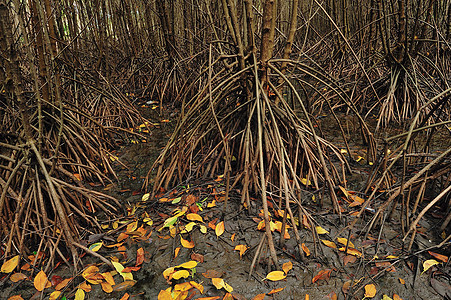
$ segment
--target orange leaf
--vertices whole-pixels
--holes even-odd
[[[231,239],[231,241],[234,241],[236,234],[234,234],[236,233],[232,234]]]
[[[267,295],[271,295],[281,291],[286,287],[281,287],[283,288],[274,289],[267,293]]]
[[[190,284],[195,288],[200,291],[201,294],[203,294],[204,288],[202,285],[197,283],[193,281],[190,281]]]
[[[86,283],[86,281],[82,282],[78,287],[80,289],[81,289],[86,292],[90,292],[92,290],[92,286]]]
[[[113,286],[113,291],[117,292],[118,291],[122,291],[126,290],[135,285],[136,281],[134,280],[126,280],[122,282]]]
[[[214,300],[222,298],[219,296],[214,296],[212,297],[207,297],[197,298],[197,300]]]
[[[193,241],[190,242],[190,241],[183,239],[184,238],[180,236],[181,240],[181,243],[183,247],[190,249],[194,247],[195,246]]]
[[[278,281],[286,278],[286,274],[282,271],[273,271],[268,274],[267,273],[266,279],[273,281]]]
[[[136,264],[135,264],[136,266],[141,265],[144,261],[145,256],[143,248],[142,247],[138,249],[137,252]]]
[[[333,269],[326,269],[324,270],[320,270],[318,274],[312,279],[312,283],[314,283],[319,280],[328,280],[330,277],[332,270]]]
[[[9,296],[8,300],[25,300],[19,295],[15,295],[10,297]]]
[[[234,250],[241,252],[238,254],[240,254],[240,258],[241,260],[242,256],[248,248],[246,245],[239,245],[235,246]]]
[[[364,296],[368,298],[373,298],[376,294],[377,291],[375,285],[373,284],[369,284],[365,285],[365,292]]]
[[[36,276],[34,280],[34,287],[37,289],[35,290],[41,291],[45,289],[43,288],[51,287],[51,283],[49,282],[45,273],[41,270]]]
[[[101,282],[102,290],[107,293],[111,293],[113,290],[112,285],[107,282]]]
[[[201,216],[195,213],[190,213],[186,215],[186,218],[191,221],[198,221],[203,222],[203,220]]]
[[[55,290],[59,290],[58,291],[64,288],[72,279],[73,278],[69,278],[62,280],[55,288]]]
[[[128,300],[130,296],[129,295],[128,293],[125,293],[121,298],[120,300]]]
[[[222,221],[216,225],[215,232],[218,237],[223,234],[225,229],[224,222],[225,221]]]
[[[176,247],[178,248],[175,248],[174,253],[174,259],[178,256],[180,249],[180,247]]]
[[[193,289],[193,287],[190,282],[185,282],[177,284],[174,286],[174,290],[177,291],[183,292],[186,291],[190,290],[192,287]]]
[[[428,251],[428,253],[437,259],[446,263],[447,261],[448,263],[448,257],[431,251]]]
[[[254,300],[263,300],[265,298],[266,294],[260,294],[256,295],[253,299]]]
[[[19,282],[17,281],[23,280],[28,278],[25,274],[21,273],[15,273],[11,275],[10,280],[13,282]]]
[[[396,294],[393,295],[393,300],[402,300],[402,298],[400,298],[400,296]]]
[[[120,272],[127,273],[134,271],[137,271],[141,269],[141,267],[140,266],[136,267],[136,266],[134,267],[126,267]]]
[[[349,263],[354,263],[356,261],[356,257],[352,255],[347,255],[343,257],[343,262],[345,266]]]
[[[115,284],[115,282],[113,277],[111,273],[109,272],[104,272],[106,273],[101,273],[101,274],[104,278],[106,281],[107,282],[112,286],[116,285]]]
[[[405,280],[401,278],[398,278],[400,282],[400,283],[404,285],[405,284]]]
[[[18,265],[20,260],[20,256],[18,255],[15,256],[4,263],[1,268],[1,272],[5,273],[9,273],[13,271]]]
[[[306,255],[306,256],[310,256],[310,251],[304,243],[302,243],[301,246]]]
[[[305,227],[309,229],[310,229],[310,224],[309,224],[307,216],[304,214],[302,219],[302,223],[304,226]]]
[[[284,263],[282,267],[282,268],[286,275],[291,269],[292,269],[293,265],[291,261],[287,261],[289,262]]]

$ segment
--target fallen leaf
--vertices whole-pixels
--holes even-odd
[[[222,277],[221,276],[225,273],[222,271],[218,271],[210,269],[205,272],[201,274],[206,278],[210,278],[209,279],[217,277],[216,278]]]
[[[316,226],[316,230],[317,234],[328,234],[329,232],[320,226]]]
[[[190,284],[195,288],[200,291],[201,294],[203,294],[204,288],[202,285],[197,283],[193,281],[190,281]]]
[[[136,266],[141,265],[144,261],[145,257],[145,253],[143,248],[142,247],[137,250],[137,251]]]
[[[353,263],[357,260],[356,256],[351,255],[347,255],[343,257],[343,262],[345,267],[348,263]]]
[[[115,284],[114,278],[113,277],[111,273],[112,272],[104,272],[106,273],[101,273],[101,274],[104,278],[106,281],[107,282],[112,286],[116,285]]]
[[[405,284],[405,280],[401,278],[398,278],[400,282],[400,283],[404,285]]]
[[[184,237],[180,236],[181,240],[181,245],[185,248],[191,249],[192,248],[195,246],[193,241],[189,241],[182,238]]]
[[[393,295],[393,300],[402,300],[402,298],[400,298],[400,296],[396,294]]]
[[[384,294],[382,300],[394,300],[388,296]]]
[[[49,300],[55,300],[60,296],[61,292],[62,291],[55,291],[51,293],[49,297]]]
[[[224,288],[227,292],[231,293],[233,290],[233,288],[229,285],[221,278],[212,278],[212,282],[215,287],[219,290],[219,289]]]
[[[285,287],[281,287],[283,288],[274,289],[267,293],[267,295],[271,295],[279,292],[283,290],[284,288],[285,290]]]
[[[134,280],[126,280],[122,282],[113,286],[113,291],[118,292],[118,291],[122,291],[126,290],[135,285],[136,281]]]
[[[161,290],[159,294],[158,295],[158,300],[171,300],[173,299],[170,292],[169,292],[165,290]]]
[[[238,245],[236,246],[235,246],[234,250],[239,251],[240,258],[241,260],[242,256],[248,248],[246,245]]]
[[[81,289],[77,289],[76,293],[75,294],[75,300],[83,300],[85,297],[85,292]]]
[[[191,259],[196,261],[199,262],[203,263],[204,261],[204,256],[200,254],[196,253],[193,252],[190,257]]]
[[[362,256],[362,253],[361,252],[357,250],[352,248],[348,248],[346,254],[354,255],[360,257]],[[347,249],[344,247],[342,247],[337,250],[342,251],[344,252]]]
[[[219,296],[214,296],[212,297],[207,297],[197,298],[197,300],[216,300],[222,298]]]
[[[373,298],[376,294],[377,291],[375,285],[373,284],[369,284],[365,285],[365,292],[364,296],[367,298]]]
[[[174,267],[170,267],[166,269],[163,272],[163,274],[164,278],[168,280],[171,274],[173,274],[175,272],[175,268]]]
[[[95,243],[89,246],[89,249],[93,251],[94,252],[96,252],[102,247],[103,243],[104,242],[99,242]]]
[[[123,265],[118,262],[111,261],[117,272],[123,277],[124,281],[131,280],[133,280],[133,276],[132,273],[126,272],[122,272],[124,268]]]
[[[36,276],[34,280],[34,288],[35,286],[36,290],[41,291],[45,288],[51,287],[51,283],[49,282],[47,277],[45,273],[41,270]]]
[[[446,263],[447,261],[448,263],[448,257],[431,251],[428,251],[428,253],[437,259],[441,261]]]
[[[58,291],[64,288],[72,279],[73,278],[69,278],[62,280],[55,288],[55,290],[59,290]]]
[[[335,300],[339,299],[338,298],[335,292],[332,292],[327,295],[326,296],[327,299]]]
[[[423,272],[420,274],[423,274],[425,272],[431,267],[435,265],[440,264],[441,263],[433,259],[429,259],[431,260],[426,260],[423,264]]]
[[[346,246],[347,242],[348,244],[348,248],[355,248],[355,247],[352,242],[349,241],[349,244],[348,241],[346,238],[342,238],[338,237],[337,240],[340,243]]]
[[[21,256],[17,255],[5,262],[4,263],[1,268],[1,272],[5,273],[9,273],[13,271],[18,265],[20,260],[20,257]]]
[[[254,300],[263,300],[265,298],[266,294],[260,294],[256,295],[253,299]]]
[[[128,293],[125,293],[121,298],[120,300],[128,300],[130,296],[129,295]]]
[[[225,229],[224,222],[225,221],[222,221],[216,225],[215,232],[218,237],[222,235],[223,234]]]
[[[266,279],[273,281],[278,281],[286,278],[286,274],[282,271],[273,271],[268,274],[267,273]]]
[[[92,286],[90,285],[85,281],[80,284],[79,285],[77,288],[81,289],[86,292],[90,292],[92,290]]]
[[[331,248],[335,248],[336,249],[337,247],[335,243],[327,240],[321,240],[325,245]]]
[[[137,271],[141,269],[141,267],[140,266],[136,267],[136,266],[134,267],[126,267],[121,271],[124,273],[132,272],[133,271]]]
[[[25,300],[19,295],[15,295],[10,297],[9,296],[8,300]]]
[[[293,267],[293,265],[291,261],[287,261],[289,262],[284,263],[282,267],[282,268],[286,275]]]
[[[195,213],[190,213],[186,215],[186,218],[191,221],[198,221],[203,222],[203,220],[201,216]]]
[[[236,234],[234,232],[231,237],[231,238],[232,243],[235,239]]]
[[[102,290],[107,293],[111,293],[113,290],[112,285],[107,282],[101,282]]]
[[[24,275],[26,274],[20,273],[15,273],[10,276],[10,280],[13,282],[17,282],[21,280],[28,279],[28,276]]]
[[[171,278],[177,280],[181,278],[185,278],[189,277],[190,273],[186,270],[181,270],[174,272],[171,277],[173,277]]]
[[[178,255],[180,250],[180,247],[176,247],[174,251],[174,259],[177,258]]]
[[[310,251],[304,243],[302,243],[301,246],[306,255],[306,256],[310,256]]]
[[[312,283],[315,283],[316,281],[323,280],[328,280],[330,277],[332,270],[333,269],[327,269],[323,270],[320,270],[317,275],[312,278]]]
[[[189,261],[181,264],[177,266],[174,267],[176,268],[180,268],[191,269],[197,266],[198,262],[197,262],[193,260],[191,261]]]

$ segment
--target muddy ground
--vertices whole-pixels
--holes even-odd
[[[311,256],[300,257],[293,231],[289,230],[290,237],[283,245],[279,244],[280,234],[275,230],[274,235],[279,262],[277,267],[268,265],[268,249],[264,245],[250,277],[250,267],[264,232],[257,229],[261,202],[256,198],[248,211],[241,206],[239,191],[233,191],[226,211],[221,197],[224,187],[221,181],[193,182],[188,185],[178,187],[172,195],[168,192],[160,197],[182,197],[180,203],[163,202],[153,199],[141,203],[143,195],[141,189],[144,178],[167,138],[172,125],[168,123],[155,128],[148,143],[128,144],[118,150],[117,155],[126,168],[118,167],[119,181],[108,188],[107,192],[116,196],[128,207],[137,207],[135,214],[141,225],[143,213],[147,212],[154,224],[145,226],[150,234],[143,241],[129,236],[125,241],[126,249],[125,254],[120,254],[117,249],[103,247],[98,253],[106,257],[119,256],[126,266],[133,266],[137,256],[136,251],[141,247],[145,250],[146,261],[139,270],[132,272],[136,283],[131,287],[109,293],[104,293],[99,285],[92,285],[92,291],[86,294],[86,299],[121,299],[127,293],[131,299],[157,299],[160,292],[183,281],[194,281],[204,287],[203,295],[195,289],[188,291],[191,299],[219,296],[221,300],[227,292],[223,289],[218,290],[212,283],[211,272],[216,277],[220,277],[233,288],[232,296],[236,299],[252,299],[260,294],[266,294],[275,289],[284,289],[259,299],[306,299],[306,294],[312,299],[364,299],[364,285],[374,284],[377,291],[375,299],[382,299],[385,294],[393,299],[395,293],[402,299],[443,299],[437,291],[449,294],[449,267],[444,264],[438,266],[442,273],[436,271],[433,279],[430,271],[421,274],[423,261],[432,258],[426,251],[412,257],[403,252],[403,245],[396,214],[393,221],[384,223],[382,230],[375,230],[366,238],[365,226],[373,214],[369,210],[349,237],[363,256],[359,257],[346,256],[343,252],[314,241],[310,230],[300,226],[300,236],[302,241],[311,252]],[[321,227],[329,231],[321,239],[337,242],[336,237],[348,238],[348,231],[342,229],[355,218],[350,215],[356,208],[347,207],[341,219],[330,209],[332,205],[326,199],[322,209],[311,197],[320,194],[306,188],[304,205]],[[186,205],[188,195],[194,195],[202,210],[197,212],[203,219],[208,232],[202,233],[198,225],[189,233],[177,233],[172,237],[167,227],[159,230],[173,211]],[[38,294],[34,288],[31,280],[16,283],[2,282],[1,300],[19,294],[25,299],[48,299],[53,288],[49,288]],[[440,238],[435,229],[440,223],[440,212],[421,222],[416,251],[427,249],[440,242]],[[194,259],[200,261],[189,278],[167,282],[162,273],[166,269]],[[356,166],[356,171],[350,178],[350,185],[356,189],[365,183],[368,166]],[[278,281],[264,280],[268,273],[275,270],[282,270],[282,263],[292,262],[293,267],[286,274],[286,278]],[[67,296],[73,300],[77,285],[84,280],[79,276],[64,290]],[[225,232],[219,236],[207,224],[215,220],[214,225],[224,220]],[[62,265],[49,276],[56,275],[64,278],[72,276],[68,267]],[[193,242],[195,246],[190,249],[182,247],[180,237]],[[85,255],[83,259],[84,265],[101,262],[97,259]],[[248,249],[241,258],[238,251],[233,249],[238,245],[246,245]],[[181,216],[176,224],[178,228],[189,223],[185,216]],[[329,276],[313,280],[322,270],[330,270]],[[117,234],[105,237],[104,244],[113,244]],[[349,280],[355,280],[356,285],[347,290],[343,286]],[[282,220],[275,215],[276,208],[273,202],[273,220]],[[206,206],[214,200],[216,205],[212,207]],[[109,267],[101,265],[101,270],[107,271]],[[116,275],[115,279],[120,282],[120,276]],[[436,288],[431,287],[431,279]],[[435,279],[444,284],[438,285]],[[178,255],[174,258],[177,247]]]

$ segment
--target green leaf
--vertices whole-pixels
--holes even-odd
[[[103,243],[104,242],[97,242],[99,243],[95,243],[89,246],[89,249],[93,251],[94,252],[96,252],[102,247]]]
[[[178,197],[176,198],[170,203],[175,204],[176,204],[180,202],[181,201],[181,197]]]

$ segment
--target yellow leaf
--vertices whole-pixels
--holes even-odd
[[[188,271],[186,270],[179,270],[172,274],[172,278],[176,280],[177,280],[181,278],[186,278],[190,275]]]
[[[292,269],[293,265],[291,261],[287,261],[289,262],[284,263],[282,267],[282,268],[286,275],[291,269]]]
[[[213,202],[207,204],[207,208],[211,208],[216,206],[215,200],[211,201]]]
[[[335,243],[327,240],[321,240],[325,245],[329,247],[334,248],[336,249],[337,247]]]
[[[348,198],[350,194],[349,193],[344,187],[340,186],[339,187],[341,191],[342,191],[346,198]]]
[[[128,272],[122,272],[123,268],[124,269],[123,265],[118,262],[111,261],[117,272],[123,277],[124,281],[129,280],[133,280],[133,276],[132,273]]]
[[[353,248],[348,248],[347,250],[347,254],[348,254],[360,257],[362,256],[362,253],[359,251]],[[344,252],[347,249],[344,247],[342,247],[337,250],[342,251]]]
[[[365,292],[364,296],[367,298],[373,298],[376,294],[377,291],[375,285],[373,284],[369,284],[365,285]]]
[[[420,274],[423,274],[425,272],[431,267],[435,265],[440,264],[439,262],[433,259],[428,259],[430,260],[426,260],[423,264],[423,272]]]
[[[218,290],[224,287],[224,280],[221,278],[212,278],[212,282],[213,284]]]
[[[77,289],[76,293],[75,294],[75,300],[84,300],[85,296],[85,292],[81,289]]]
[[[199,290],[201,294],[203,294],[204,288],[201,284],[199,284],[193,281],[190,281],[190,284],[194,287]]]
[[[185,227],[184,231],[188,232],[192,231],[193,227],[197,224],[195,222],[191,222],[189,223],[185,226]],[[186,233],[182,231],[181,233]]]
[[[316,226],[316,232],[319,234],[328,234],[329,232],[321,227],[322,226]]]
[[[176,247],[174,251],[174,259],[177,258],[178,255],[180,250],[180,247]]]
[[[48,280],[46,274],[41,270],[36,276],[34,280],[34,286],[36,289],[36,290],[40,291],[45,290],[43,289],[51,286],[51,284]]]
[[[174,267],[171,267],[167,268],[164,272],[163,270],[163,275],[165,279],[169,279],[170,275],[174,273],[175,271]]]
[[[394,300],[388,296],[384,294],[382,300]]]
[[[215,232],[218,237],[223,234],[225,229],[224,222],[222,221],[220,222],[216,225]]]
[[[17,255],[15,256],[4,263],[1,268],[1,272],[5,273],[9,273],[11,272],[18,266],[20,258],[19,255]]]
[[[286,278],[286,274],[282,271],[273,271],[268,274],[267,273],[266,279],[273,281],[276,281],[281,280]]]
[[[97,242],[99,243],[95,243],[89,246],[89,249],[95,252],[96,252],[102,247],[103,243],[104,242]]]
[[[61,291],[55,291],[51,293],[49,297],[49,300],[56,300],[59,296],[61,293]]]
[[[207,231],[207,227],[203,225],[199,225],[200,229],[200,230],[204,235]]]
[[[99,272],[99,268],[97,266],[93,265],[89,266],[82,272],[82,276],[85,280],[86,279],[90,276]]]
[[[302,243],[301,246],[306,255],[306,256],[310,256],[310,251],[304,243]]]
[[[242,256],[248,248],[246,245],[239,245],[235,246],[234,250],[237,251],[239,251],[240,258],[241,260]]]
[[[337,240],[340,243],[346,246],[347,242],[348,243],[348,247],[352,248],[356,248],[355,247],[352,242],[349,241],[349,244],[348,241],[346,238],[342,238],[338,237]]]
[[[232,234],[231,239],[232,243],[235,239],[236,234],[234,234],[236,233]]]
[[[177,266],[174,267],[176,268],[180,268],[191,269],[197,266],[198,262],[194,261],[190,261],[186,262]]]
[[[184,282],[182,283],[176,284],[174,287],[174,291],[178,291],[182,292],[190,290],[193,287],[190,282]]]
[[[302,178],[301,181],[302,184],[307,186],[310,185],[311,185],[311,181],[309,180],[306,179],[308,178]]]
[[[126,232],[126,233],[130,233],[135,231],[137,229],[138,221],[134,221],[136,222],[133,222],[127,225]]]
[[[405,284],[405,280],[401,278],[398,278],[400,282],[400,283],[404,285]]]
[[[159,294],[158,295],[158,300],[171,300],[173,299],[170,292],[169,292],[165,290],[161,290]]]
[[[198,221],[203,222],[203,220],[201,216],[195,213],[190,213],[186,215],[186,218],[191,221]]]
[[[181,240],[181,243],[183,247],[190,249],[194,247],[195,246],[193,241],[190,242],[190,241],[183,239],[184,238],[180,236]]]

